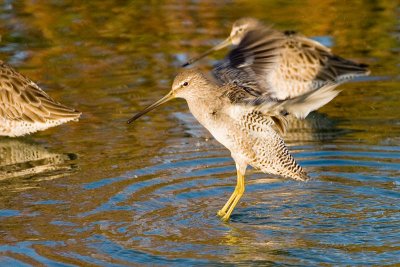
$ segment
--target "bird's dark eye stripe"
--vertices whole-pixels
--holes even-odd
[[[183,85],[183,86],[187,86],[188,84],[188,82],[184,82]]]

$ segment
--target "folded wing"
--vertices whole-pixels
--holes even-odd
[[[16,71],[6,64],[0,61],[0,116],[7,120],[18,121],[25,121],[31,123],[44,123],[51,121],[65,119],[77,119],[81,113],[74,109],[68,107],[57,102],[51,98],[33,82],[29,79]]]

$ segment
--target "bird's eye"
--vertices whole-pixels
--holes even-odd
[[[183,86],[188,86],[188,82],[185,82],[184,81]]]
[[[243,31],[243,28],[239,28],[238,30],[239,32]]]

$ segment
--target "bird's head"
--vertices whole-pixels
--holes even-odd
[[[230,37],[228,38],[233,45],[238,45],[242,40],[248,31],[252,30],[259,26],[260,26],[261,23],[256,19],[252,18],[242,18],[240,19],[235,21],[233,25],[232,24],[232,29],[230,35]]]
[[[234,45],[238,45],[244,37],[248,31],[253,29],[261,25],[261,24],[257,19],[251,18],[243,18],[234,22],[231,32],[229,37],[215,46],[198,56],[194,58],[189,59],[186,63],[181,66],[185,67],[194,63],[195,62],[208,55],[215,51],[222,49],[232,44]]]
[[[179,73],[175,78],[173,82],[171,91],[166,95],[162,98],[155,102],[138,113],[128,120],[128,124],[134,121],[142,116],[147,113],[161,105],[175,98],[182,98],[187,99],[191,97],[196,97],[197,92],[202,91],[197,89],[205,85],[207,80],[202,73],[193,69],[187,69]]]

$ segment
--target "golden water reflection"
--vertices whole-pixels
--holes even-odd
[[[6,265],[49,265],[66,264],[84,266],[125,265],[249,265],[258,263],[265,265],[368,265],[397,264],[398,258],[399,174],[400,99],[399,70],[399,8],[396,1],[254,1],[68,1],[41,1],[5,1],[0,4],[0,57],[39,84],[54,98],[83,112],[80,122],[67,124],[21,139],[0,139],[0,263]],[[292,29],[330,45],[333,52],[371,65],[371,77],[341,85],[342,93],[316,114],[318,120],[309,119],[294,126],[285,138],[295,156],[314,179],[305,184],[274,178],[255,172],[249,174],[246,192],[229,223],[221,223],[215,215],[233,189],[235,181],[235,169],[229,153],[192,120],[183,101],[176,100],[145,116],[133,126],[126,125],[126,120],[134,113],[166,93],[181,64],[188,58],[206,50],[227,36],[233,21],[244,16],[255,17],[281,30]],[[223,51],[201,61],[200,65],[209,66],[227,52]]]
[[[40,181],[53,179],[65,176],[70,175],[77,166],[75,165],[77,156],[73,154],[64,154],[54,153],[37,144],[24,141],[19,139],[5,138],[0,138],[0,183],[15,184],[19,182],[10,182],[10,179],[32,179],[34,176],[36,182]],[[25,186],[29,186],[27,181]]]

